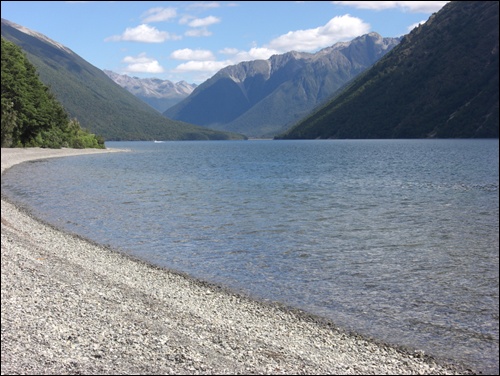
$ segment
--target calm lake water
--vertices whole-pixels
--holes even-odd
[[[264,299],[282,302],[331,319],[339,326],[395,344],[419,349],[433,355],[462,362],[479,371],[499,374],[499,140],[380,140],[282,141],[260,140],[256,141],[168,142],[108,142],[108,148],[130,148],[131,152],[54,159],[17,165],[2,176],[2,193],[32,208],[35,214],[58,226],[154,263]]]

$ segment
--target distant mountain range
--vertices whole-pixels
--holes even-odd
[[[336,91],[353,78],[368,68],[398,44],[401,38],[382,38],[378,33],[371,33],[359,37],[349,42],[338,43],[313,54],[307,53],[291,52],[280,55],[274,55],[270,59],[250,61],[227,67],[221,70],[211,78],[200,85],[185,99],[164,112],[166,117],[216,129],[240,133],[253,137],[269,137],[284,131],[324,101],[332,96]]]
[[[1,23],[1,36],[21,47],[29,60],[36,68],[41,81],[48,86],[71,117],[76,117],[83,128],[108,140],[179,140],[240,139],[244,136],[217,131],[167,118],[114,82],[101,70],[87,62],[68,48],[44,35],[2,18]]]
[[[175,84],[155,79],[141,80],[108,72],[120,85],[66,47],[41,34],[3,19],[1,25],[2,36],[21,47],[36,68],[43,83],[49,86],[71,117],[76,117],[84,128],[109,140],[239,139],[249,137],[273,137],[281,139],[351,138],[499,138],[499,3],[494,1],[452,1],[430,17],[428,21],[402,38],[383,38],[375,32],[361,36],[349,42],[339,43],[313,54],[293,52],[273,56],[267,60],[250,61],[227,67],[197,87],[182,82]],[[187,96],[160,114],[144,99],[165,95],[171,88],[173,97]]]
[[[116,83],[127,90],[131,93],[151,106],[161,113],[165,112],[169,108],[183,100],[193,92],[197,85],[195,84],[190,84],[185,81],[174,83],[168,80],[163,80],[156,78],[145,78],[131,77],[124,74],[120,74],[104,69],[104,73]]]
[[[341,138],[499,138],[499,1],[451,1],[425,23],[406,35],[400,44],[367,71],[359,76],[342,92],[278,138],[292,139]]]

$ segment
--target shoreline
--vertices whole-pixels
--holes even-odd
[[[279,304],[262,302],[188,276],[149,264],[44,223],[2,197],[1,216],[1,261],[2,279],[1,354],[2,374],[302,374],[474,374],[464,366],[442,363],[430,356],[381,343],[337,328],[329,321]],[[116,149],[2,149],[1,172],[19,163],[37,159],[121,151]]]

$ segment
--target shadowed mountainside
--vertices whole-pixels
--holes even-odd
[[[499,138],[499,3],[487,1],[448,2],[439,12],[430,17],[428,21],[405,36],[401,43],[371,68],[353,81],[344,91],[279,137],[284,139],[351,138]]]

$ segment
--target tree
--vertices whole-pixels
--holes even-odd
[[[75,120],[70,120],[62,105],[58,102],[48,87],[41,82],[34,66],[28,60],[20,48],[2,37],[1,42],[1,111],[2,115],[1,128],[1,147],[27,147],[34,146],[54,148],[69,147],[89,147],[104,148],[104,141],[100,138],[81,129],[80,124]]]

